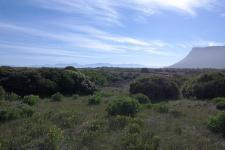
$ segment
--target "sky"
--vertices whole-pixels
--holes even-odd
[[[192,47],[216,46],[225,45],[225,0],[0,0],[0,65],[27,66],[52,64],[69,64],[73,63],[84,64],[104,63],[119,64],[140,64],[149,67],[163,67],[171,65],[181,60],[191,51]]]

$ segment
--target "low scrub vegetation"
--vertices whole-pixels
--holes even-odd
[[[225,138],[225,112],[223,112],[211,118],[210,119],[208,123],[208,128],[212,131],[219,134],[223,135]]]
[[[175,149],[183,150],[190,149],[225,149],[225,131],[224,127],[225,121],[224,107],[225,99],[223,96],[204,99],[204,101],[199,100],[185,99],[173,100],[179,97],[179,91],[186,88],[186,84],[195,79],[201,74],[209,71],[195,69],[191,70],[169,69],[128,69],[112,68],[76,69],[70,66],[63,69],[39,68],[20,68],[0,67],[0,88],[0,94],[1,98],[0,103],[0,149],[4,150],[17,149],[42,149],[57,150],[64,149],[103,150],[107,149],[130,150],[162,150],[166,149],[170,150]],[[213,83],[217,76],[208,82]],[[224,80],[220,80],[220,86]],[[26,86],[23,90],[22,85]],[[97,92],[94,90],[97,86]],[[87,90],[93,92],[84,92]],[[185,82],[188,78],[189,82]]]
[[[21,97],[18,95],[12,92],[10,93],[6,93],[5,96],[5,100],[10,101],[16,101],[21,100]]]
[[[152,101],[153,102],[157,102],[161,100],[176,99],[178,99],[179,95],[179,89],[177,85],[174,81],[167,78],[161,77],[152,77],[148,78],[143,78],[136,81],[130,85],[130,92],[133,94],[142,93],[148,96]]]
[[[1,104],[0,109],[0,122],[5,122],[21,118],[31,117],[32,116],[34,112],[33,108],[28,105],[20,103],[20,102],[11,103],[7,102],[3,102],[3,104]]]
[[[62,101],[63,97],[64,96],[60,93],[58,92],[56,93],[51,96],[51,100],[57,102]]]
[[[29,96],[24,96],[22,100],[23,102],[24,103],[25,103],[31,106],[35,105],[39,99],[39,96],[31,95],[27,95]]]
[[[88,105],[97,105],[101,103],[101,97],[102,99],[101,95],[97,94],[92,96],[88,99]]]
[[[0,86],[0,100],[3,100],[5,97],[5,89],[4,91],[3,87]]]
[[[113,115],[118,115],[133,116],[137,113],[139,112],[140,108],[140,103],[135,100],[129,97],[122,97],[112,101],[108,106],[106,110],[108,113],[108,115],[115,116]]]
[[[150,150],[157,150],[159,146],[159,138],[155,136],[154,135],[153,133],[148,131],[146,132],[141,129],[142,128],[140,125],[133,123],[134,124],[129,124],[126,128],[123,136],[121,140],[121,149],[128,150],[134,149],[141,150],[149,149]]]

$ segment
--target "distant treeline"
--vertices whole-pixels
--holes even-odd
[[[96,89],[95,84],[89,80],[90,79],[83,74],[75,69],[70,67],[62,69],[56,68],[38,68],[40,69],[32,68],[17,68],[5,67],[1,67],[0,70],[0,86],[1,86],[8,92],[12,92],[22,96],[31,94],[38,95],[45,97],[45,96],[49,96],[57,92],[59,92],[65,95],[80,94],[92,94]]]

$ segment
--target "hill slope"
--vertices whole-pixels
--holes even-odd
[[[197,48],[193,48],[191,52],[185,58],[179,62],[171,66],[173,68],[216,68],[220,69],[225,68],[225,46],[211,46],[213,47]]]

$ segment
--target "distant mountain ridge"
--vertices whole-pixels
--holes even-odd
[[[182,60],[175,64],[170,67],[173,68],[209,68],[224,69],[225,67],[225,46],[209,46],[211,47],[206,47],[202,48],[198,47],[193,48],[189,54]]]
[[[48,65],[50,64],[42,65],[36,65],[31,67],[56,67],[63,68],[67,66],[72,66],[78,68],[91,68],[106,67],[111,67],[126,68],[141,68],[145,67],[144,65],[136,64],[117,64],[103,63],[87,64],[83,64],[85,65],[74,63],[70,63],[72,64],[62,64]]]

